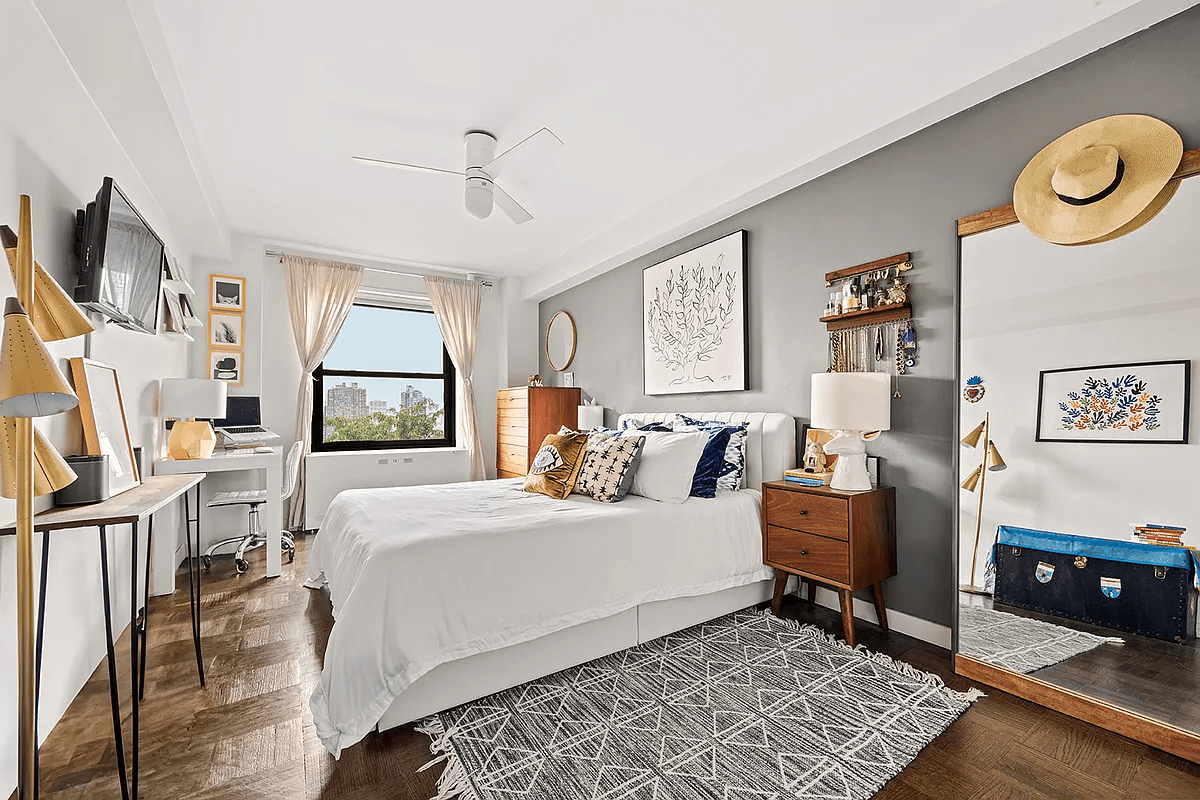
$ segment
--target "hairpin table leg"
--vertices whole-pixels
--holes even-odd
[[[205,680],[200,635],[200,575],[202,571],[198,562],[193,566],[191,538],[191,526],[194,521],[196,528],[196,554],[199,559],[201,543],[201,509],[199,483],[196,487],[197,496],[196,501],[197,510],[195,519],[191,518],[189,493],[184,491],[185,533],[189,579],[189,590],[193,635],[198,673],[201,686],[205,686]]]
[[[146,552],[146,560],[139,629],[141,638],[140,653],[139,701],[144,700],[148,636],[148,623],[149,611],[148,607],[150,572],[154,527],[154,517],[150,516],[148,523],[148,528]]]
[[[124,743],[121,725],[120,709],[115,659],[115,651],[112,634],[112,617],[111,613],[107,543],[107,526],[101,525],[99,529],[102,582],[103,608],[105,621],[105,635],[112,711],[116,753],[120,778],[121,793],[123,800],[130,800],[128,778],[126,771]]]
[[[140,520],[131,524],[131,553],[130,620],[130,669],[132,714],[131,715],[131,797],[136,799],[138,795],[139,728],[140,695],[139,676],[139,646],[141,642],[138,620],[139,590],[138,581]]]

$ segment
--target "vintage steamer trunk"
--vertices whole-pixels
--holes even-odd
[[[1196,559],[1190,549],[1095,538],[1000,526],[993,555],[996,569],[995,600],[1001,603],[1162,639],[1189,639],[1195,632],[1198,577]]]

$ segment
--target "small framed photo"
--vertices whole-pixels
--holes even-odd
[[[245,278],[233,276],[217,275],[210,275],[210,309],[218,311],[235,311],[240,312],[245,310]]]
[[[1190,360],[1116,364],[1040,371],[1036,439],[1040,442],[1064,442],[1154,444],[1187,444],[1189,436]]]
[[[239,351],[216,350],[210,349],[208,353],[209,369],[209,377],[214,380],[226,381],[232,385],[239,386],[243,384],[243,353]]]
[[[240,313],[233,313],[210,311],[208,317],[209,339],[209,346],[216,348],[242,348],[244,344],[244,315]]]

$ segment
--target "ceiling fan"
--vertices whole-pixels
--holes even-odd
[[[359,156],[352,157],[355,162],[376,166],[465,177],[465,207],[472,216],[482,220],[489,216],[495,203],[518,225],[527,222],[534,217],[495,182],[504,168],[515,162],[548,155],[563,145],[562,141],[547,128],[543,127],[499,155],[495,155],[497,140],[492,134],[479,130],[468,131],[465,135],[465,169],[460,171]]]

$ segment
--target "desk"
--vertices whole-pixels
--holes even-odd
[[[137,798],[139,702],[143,695],[148,611],[150,556],[153,534],[153,514],[178,498],[183,496],[187,531],[189,576],[195,575],[194,581],[190,580],[193,634],[200,682],[205,685],[200,642],[199,562],[192,566],[190,526],[195,523],[199,548],[200,522],[199,485],[205,474],[150,477],[137,486],[102,502],[86,505],[51,508],[34,517],[34,530],[44,534],[43,539],[36,639],[36,675],[39,688],[40,680],[51,533],[56,530],[98,527],[102,577],[102,595],[111,703],[117,759],[123,799]],[[131,649],[131,770],[127,777],[117,680],[110,599],[107,526],[130,523],[132,530],[130,619]],[[144,592],[139,599],[138,585],[139,534],[142,520],[149,520]],[[197,487],[196,518],[190,516],[188,490]],[[0,528],[0,535],[15,534],[15,526]]]
[[[226,472],[248,470],[264,470],[266,487],[267,497],[263,512],[263,532],[266,538],[266,577],[279,577],[281,572],[282,536],[282,505],[280,496],[282,479],[281,471],[282,459],[282,447],[272,447],[270,453],[257,453],[252,451],[218,450],[207,458],[186,460],[162,459],[154,461],[154,475]]]

